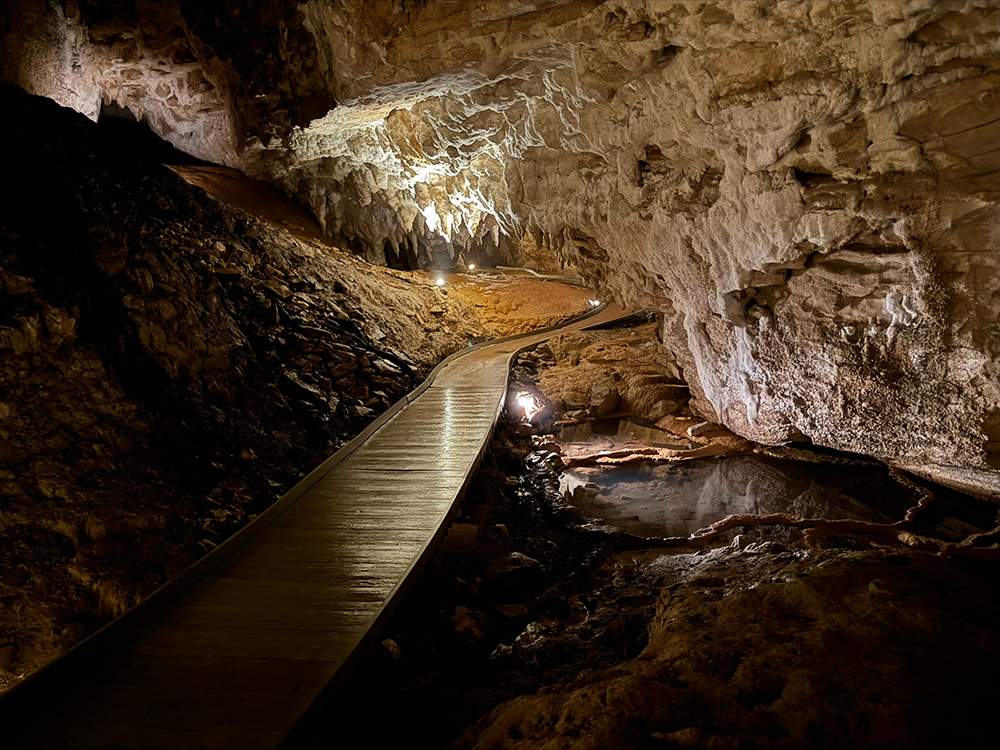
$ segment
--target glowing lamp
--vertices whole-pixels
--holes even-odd
[[[600,305],[600,301],[598,300],[593,299],[589,300],[590,307],[596,307]]]
[[[443,287],[446,283],[444,277],[440,277],[436,279],[435,284],[439,287]]]
[[[535,396],[525,391],[517,393],[516,400],[523,411],[525,420],[529,420],[538,412],[542,411],[543,407]]]
[[[473,271],[477,268],[476,267],[475,264],[469,264],[468,266],[468,270]]]

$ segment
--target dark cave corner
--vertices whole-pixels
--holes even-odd
[[[184,152],[153,132],[145,117],[138,119],[132,111],[113,102],[102,101],[97,123],[107,141],[119,144],[123,152],[128,153],[142,154],[147,158],[165,165],[212,166],[209,162],[204,161]]]

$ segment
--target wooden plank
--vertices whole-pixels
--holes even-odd
[[[339,580],[344,577],[357,578],[381,576],[396,579],[405,571],[405,564],[393,564],[380,560],[370,560],[360,564],[345,566],[343,560],[335,558],[329,561],[311,561],[299,559],[280,561],[255,558],[224,568],[220,567],[218,577],[227,579],[240,578],[275,581],[300,580],[308,581]]]
[[[322,661],[333,662],[343,657],[357,631],[357,618],[342,616],[334,628],[328,621],[323,628],[301,628],[269,626],[256,623],[198,622],[196,626],[185,627],[174,623],[170,629],[165,629],[158,638],[142,643],[142,654],[175,655],[211,657],[266,656],[273,659],[303,661]]]

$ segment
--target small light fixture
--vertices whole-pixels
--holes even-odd
[[[469,264],[468,266],[468,270],[470,271],[474,271],[476,269],[476,265],[474,264]]]
[[[599,300],[592,299],[588,301],[591,307],[596,307],[600,305],[601,304]]]
[[[524,418],[527,422],[538,412],[542,411],[543,407],[535,396],[526,391],[522,391],[517,394],[516,398],[517,402],[522,409],[524,414]]]
[[[438,277],[435,282],[435,284],[439,287],[443,287],[446,283],[444,278],[442,277]]]

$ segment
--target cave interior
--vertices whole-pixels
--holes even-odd
[[[936,748],[992,745],[1000,649],[1000,182],[1000,8],[993,0],[87,0],[0,0],[0,130],[7,186],[0,209],[0,714],[13,747],[281,747],[618,748]],[[298,594],[305,584],[353,591],[372,611]],[[241,585],[258,613],[217,615]],[[329,524],[341,536],[301,536],[303,514]],[[163,682],[175,692],[149,697],[137,686]],[[278,635],[279,613],[299,618]]]

